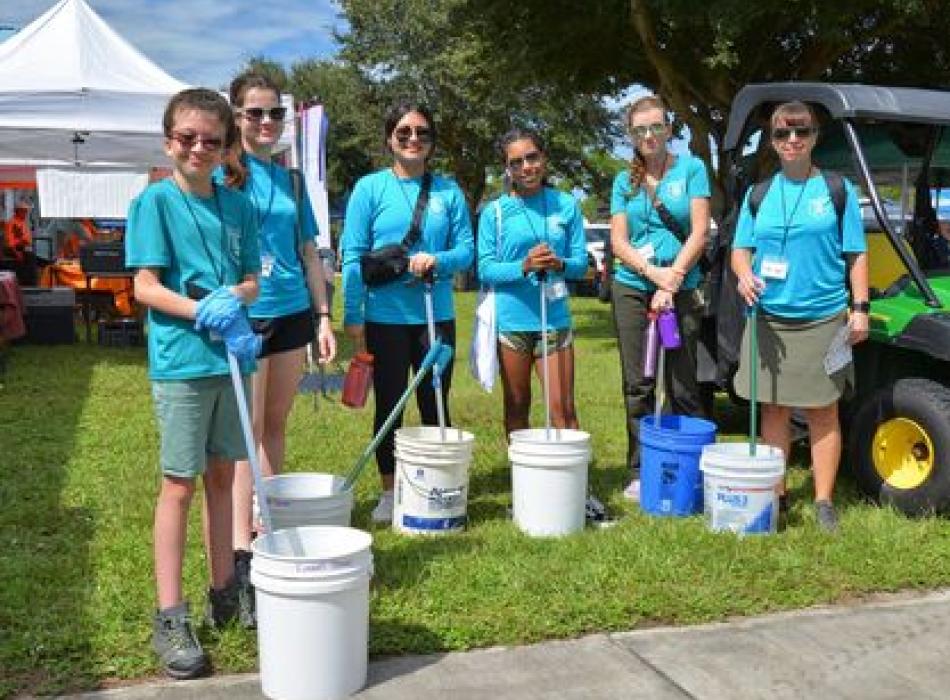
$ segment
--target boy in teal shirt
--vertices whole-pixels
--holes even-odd
[[[189,508],[198,476],[203,476],[207,511],[207,546],[211,576],[208,616],[212,625],[222,625],[237,614],[238,604],[233,572],[231,500],[234,460],[246,457],[235,393],[230,380],[227,352],[241,360],[246,394],[250,394],[246,375],[252,371],[261,340],[251,332],[244,306],[257,298],[260,263],[256,219],[244,195],[212,183],[212,173],[237,135],[231,108],[219,94],[199,87],[180,92],[169,101],[163,120],[166,153],[172,161],[172,176],[147,188],[129,207],[126,264],[135,270],[135,299],[148,307],[149,372],[161,440],[160,461],[163,477],[154,521],[154,549],[158,607],[153,624],[153,644],[165,671],[174,678],[192,678],[209,672],[210,664],[193,631],[182,592],[182,570]],[[212,292],[199,301],[193,299],[195,287]]]

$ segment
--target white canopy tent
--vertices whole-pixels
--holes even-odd
[[[161,135],[161,115],[170,96],[189,86],[168,75],[108,26],[83,0],[63,0],[0,45],[0,164],[47,166],[145,166],[166,164]]]

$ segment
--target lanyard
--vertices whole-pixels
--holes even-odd
[[[190,214],[210,264],[216,280],[219,286],[224,285],[224,271],[226,255],[225,245],[226,237],[225,225],[216,184],[212,181],[212,188],[214,203],[220,226],[221,270],[215,263],[215,259],[208,245],[205,233],[192,206],[186,194],[177,183],[175,183]]]
[[[780,191],[781,197],[783,224],[783,234],[781,250],[781,255],[784,255],[790,226],[801,202],[808,182],[808,178],[803,182],[797,198],[790,212],[786,216],[786,207],[785,190],[786,178],[783,174]]]
[[[262,230],[264,222],[269,216],[272,210],[275,194],[275,164],[270,161],[268,171],[270,187],[266,211],[262,209],[261,202],[253,191],[247,191],[247,186],[244,187],[254,206],[257,216],[258,228]]]
[[[547,201],[546,188],[542,187],[541,194],[543,223],[542,228],[543,238],[539,236],[537,231],[529,216],[527,208],[523,199],[519,195],[518,200],[521,206],[521,212],[529,226],[534,237],[537,243],[547,242],[548,201]]]

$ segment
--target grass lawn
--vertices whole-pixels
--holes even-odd
[[[790,482],[792,505],[788,529],[779,536],[743,539],[707,533],[701,518],[650,519],[623,501],[625,439],[618,362],[607,307],[590,298],[573,301],[577,331],[577,401],[582,427],[592,433],[594,456],[590,477],[593,489],[622,520],[617,526],[552,541],[523,537],[505,515],[511,499],[499,386],[491,396],[478,388],[466,370],[474,294],[459,294],[460,354],[456,366],[451,406],[454,422],[477,435],[469,502],[470,525],[463,534],[427,539],[405,537],[368,525],[378,483],[371,467],[359,483],[353,525],[373,531],[376,572],[372,592],[370,648],[372,654],[435,652],[498,644],[517,644],[667,623],[684,624],[850,599],[867,593],[950,585],[950,521],[933,517],[910,521],[893,511],[862,503],[846,474],[839,480],[838,497],[843,533],[834,539],[818,532],[810,505],[811,483],[804,454],[793,454]],[[110,349],[80,343],[67,347],[19,346],[12,350],[0,398],[0,695],[73,691],[153,676],[157,672],[150,648],[150,621],[154,603],[151,556],[152,513],[158,484],[157,443],[143,349]],[[292,416],[287,461],[288,470],[345,472],[371,437],[371,409],[356,412],[340,407],[337,394],[329,400],[300,395]],[[256,668],[255,634],[232,628],[219,634],[201,630],[218,672],[247,671]],[[196,507],[185,566],[186,590],[195,610],[203,609],[207,576]],[[721,434],[742,434],[744,414],[723,410]],[[533,424],[544,422],[538,405]],[[406,423],[419,421],[412,407]]]

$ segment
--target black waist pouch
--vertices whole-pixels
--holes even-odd
[[[401,278],[408,270],[409,264],[408,249],[402,243],[386,245],[362,255],[360,259],[360,263],[363,282],[369,286],[379,286],[393,282]]]

